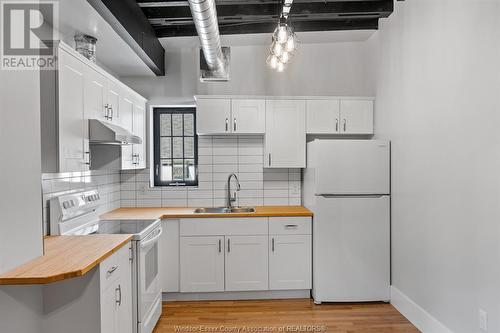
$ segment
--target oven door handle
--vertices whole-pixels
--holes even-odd
[[[140,247],[143,248],[147,247],[151,244],[157,242],[161,235],[162,235],[163,229],[161,227],[157,230],[159,230],[156,235],[152,238],[144,242],[141,242],[141,243]]]

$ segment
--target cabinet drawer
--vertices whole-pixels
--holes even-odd
[[[100,276],[101,290],[105,289],[119,277],[120,273],[120,267],[124,265],[124,263],[128,263],[128,260],[123,260],[129,257],[131,243],[129,242],[109,257],[100,263]]]
[[[268,218],[248,218],[245,217],[241,218],[203,218],[181,219],[180,224],[180,236],[212,236],[225,235],[229,236],[234,235],[268,235]]]
[[[285,235],[298,234],[307,235],[311,234],[312,226],[312,219],[309,217],[269,217],[269,234],[274,235]]]

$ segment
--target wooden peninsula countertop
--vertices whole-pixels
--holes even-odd
[[[309,217],[314,216],[312,212],[302,206],[255,206],[256,211],[252,213],[194,213],[195,208],[188,208],[184,207],[174,208],[157,208],[153,207],[135,208],[119,208],[101,216],[101,219],[116,220],[145,219],[160,219],[195,218],[204,218],[251,217],[285,217],[304,216]]]
[[[131,240],[132,235],[106,235],[71,236],[51,236],[44,239],[45,254],[11,270],[3,274],[0,274],[0,285],[16,285],[45,284],[82,276],[90,271],[107,258],[117,251]]]

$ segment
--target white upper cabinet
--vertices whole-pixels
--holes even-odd
[[[255,99],[233,99],[231,102],[231,131],[235,134],[265,134],[265,100]]]
[[[84,90],[85,82],[84,77],[85,65],[76,58],[63,50],[59,51],[58,76],[58,130],[59,136],[57,141],[59,150],[58,154],[59,158],[58,168],[57,172],[80,171],[85,171],[89,169],[90,161],[90,156],[88,144],[88,125],[85,120],[84,111]]]
[[[108,102],[107,104],[108,114],[108,121],[116,123],[120,123],[120,106],[121,102],[120,97],[120,86],[115,82],[108,80],[107,98]]]
[[[196,102],[197,116],[197,132],[199,135],[216,134],[227,134],[231,133],[231,99],[213,99],[197,98]]]
[[[42,150],[42,172],[83,172],[94,168],[109,169],[133,169],[146,168],[146,147],[145,143],[146,125],[145,99],[97,66],[86,59],[64,43],[60,42],[58,48],[58,71],[44,71],[40,74],[42,82],[41,96]],[[89,146],[89,119],[94,119],[118,125],[132,132],[143,139],[143,144],[124,148],[123,161],[117,156],[115,146],[106,151],[106,145],[99,145]]]
[[[142,138],[142,143],[133,145],[133,164],[136,169],[142,169],[146,168],[146,120],[145,101],[138,100],[134,103],[133,120],[133,133],[138,136]]]
[[[199,135],[228,134],[264,134],[265,130],[265,100],[253,99],[208,98],[198,97],[196,101],[197,113],[197,132]]]
[[[339,133],[340,125],[340,100],[307,100],[306,103],[307,112],[306,110],[307,118],[306,122],[307,124],[307,134],[334,134]]]
[[[374,102],[370,100],[341,100],[340,105],[340,118],[341,122],[340,129],[341,133],[346,134],[373,134],[373,122]]]
[[[266,103],[266,124],[265,147],[265,157],[266,161],[263,167],[272,168],[304,168],[306,164],[306,102],[302,100],[268,100]]]
[[[320,135],[327,134],[346,134],[369,135],[373,134],[373,100],[351,99],[343,99],[339,100],[335,99],[330,100],[326,99],[312,99],[307,101],[307,134],[316,134]]]
[[[87,67],[85,73],[85,97],[84,101],[85,113],[86,118],[92,119],[107,120],[108,115],[107,102],[107,89],[108,81],[106,77],[92,68]]]

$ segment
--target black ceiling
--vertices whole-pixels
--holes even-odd
[[[289,19],[296,31],[316,31],[377,29],[379,18],[388,17],[393,11],[393,0],[294,0]],[[281,8],[281,1],[277,0],[216,0],[220,34],[234,34],[265,33],[272,32],[276,25]],[[195,36],[196,32],[187,0],[136,0],[153,27],[157,37]]]

